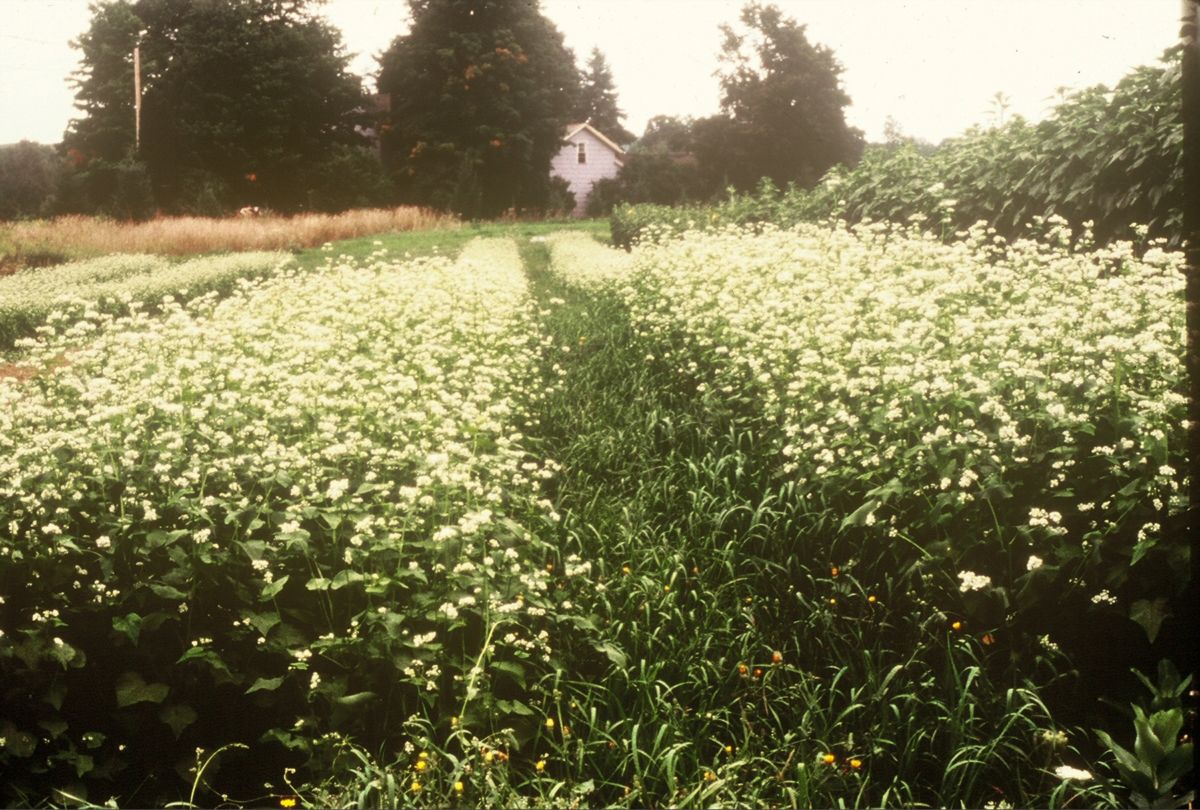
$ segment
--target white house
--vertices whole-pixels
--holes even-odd
[[[580,217],[584,215],[593,184],[600,179],[615,177],[623,164],[624,150],[588,123],[584,122],[566,126],[563,149],[552,159],[551,174],[567,180],[571,191],[575,196],[574,216]]]

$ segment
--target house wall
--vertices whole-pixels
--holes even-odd
[[[575,216],[579,217],[584,215],[592,184],[600,179],[614,177],[620,168],[617,155],[611,149],[587,130],[583,129],[574,135],[570,140],[553,159],[551,165],[551,174],[567,180],[576,200]],[[586,143],[587,164],[578,164],[577,145],[581,142]]]

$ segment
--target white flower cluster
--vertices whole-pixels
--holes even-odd
[[[550,250],[550,269],[564,281],[583,288],[596,289],[618,284],[629,271],[632,265],[631,258],[628,253],[607,248],[585,233],[574,231],[561,231],[546,237],[545,241]]]
[[[536,314],[515,244],[510,240],[475,240],[457,257],[395,261],[380,256],[357,264],[330,256],[316,271],[283,270],[273,277],[241,284],[224,300],[214,295],[165,304],[161,316],[133,309],[108,319],[84,342],[68,328],[46,333],[25,358],[40,373],[34,382],[0,376],[0,525],[12,528],[0,565],[19,551],[26,565],[46,557],[65,570],[79,562],[82,598],[111,603],[128,596],[102,582],[104,565],[90,565],[157,532],[181,549],[237,560],[262,587],[280,583],[287,569],[296,588],[295,546],[319,531],[332,547],[308,590],[320,592],[394,575],[398,565],[426,583],[448,624],[465,610],[515,619],[546,600],[549,578],[522,525],[541,525],[554,515],[541,484],[556,465],[530,461],[519,426],[541,395]],[[375,609],[334,630],[353,636],[371,626],[405,620],[377,603]],[[433,667],[435,628],[413,639]],[[235,542],[225,517],[242,514],[270,517],[241,525]],[[251,260],[202,259],[221,269]],[[38,610],[34,621],[57,615],[55,602]],[[249,541],[255,550],[249,557],[226,546]],[[64,604],[76,598],[69,592],[45,595]],[[69,349],[69,361],[51,368],[53,359]],[[191,613],[207,609],[193,600]]]
[[[238,253],[225,256],[199,258],[175,263],[166,258],[134,254],[109,256],[50,268],[27,269],[0,279],[0,349],[20,335],[42,325],[40,332],[66,330],[79,337],[86,336],[104,323],[107,315],[126,312],[143,304],[158,304],[164,296],[188,299],[217,289],[228,288],[243,279],[260,278],[273,275],[291,262],[290,256],[280,253]]]
[[[961,580],[959,590],[963,593],[983,589],[991,584],[991,577],[984,575],[980,575],[970,571],[960,571],[957,576]]]
[[[1152,482],[1139,482],[1145,459],[1179,454],[1185,408],[1181,254],[1155,249],[1138,258],[1126,243],[1088,252],[1030,239],[1006,244],[979,225],[951,244],[916,229],[865,223],[851,228],[808,225],[684,233],[673,240],[641,242],[628,257],[579,238],[552,243],[552,268],[562,278],[582,284],[607,284],[623,296],[648,358],[677,369],[682,382],[708,397],[732,399],[754,408],[775,433],[782,467],[803,491],[862,492],[864,482],[901,489],[906,496],[965,510],[990,492],[1021,487],[1021,498],[997,502],[1002,522],[1051,541],[1069,533],[1063,513],[1042,507],[1020,514],[1030,504],[1095,499],[1091,435],[1118,407],[1126,433],[1113,442],[1105,488],[1136,482],[1146,503],[1178,504],[1178,464],[1158,464]],[[1103,539],[1124,529],[1118,503],[1105,501],[1081,520],[1080,533]],[[914,534],[934,527],[896,527],[884,506],[872,513],[879,524]],[[987,529],[983,541],[999,541]]]

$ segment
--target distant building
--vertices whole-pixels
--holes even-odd
[[[584,215],[593,184],[600,179],[615,177],[623,164],[624,150],[588,123],[569,124],[565,131],[562,150],[552,159],[551,174],[565,179],[575,197],[574,215],[580,217]]]
[[[356,126],[355,129],[357,133],[367,139],[369,146],[375,151],[377,155],[381,155],[381,134],[389,128],[388,120],[391,107],[391,96],[386,94],[374,94],[369,96],[366,108],[357,110],[367,116],[369,122],[364,126]]]

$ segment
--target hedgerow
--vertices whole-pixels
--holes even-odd
[[[1052,215],[1065,219],[1077,233],[1089,229],[1098,243],[1135,238],[1134,226],[1143,226],[1149,239],[1165,238],[1172,247],[1180,245],[1183,206],[1182,125],[1178,117],[1181,95],[1180,50],[1172,49],[1156,65],[1137,68],[1110,89],[1101,85],[1068,95],[1048,118],[1033,125],[1018,117],[998,127],[974,128],[926,153],[909,144],[870,147],[854,168],[834,167],[814,189],[788,188],[782,192],[766,182],[753,194],[734,195],[709,207],[676,209],[650,205],[620,206],[612,214],[614,243],[626,247],[641,238],[654,238],[692,228],[702,229],[765,222],[782,227],[819,220],[923,222],[950,235],[983,220],[1007,238],[1035,234]]]

